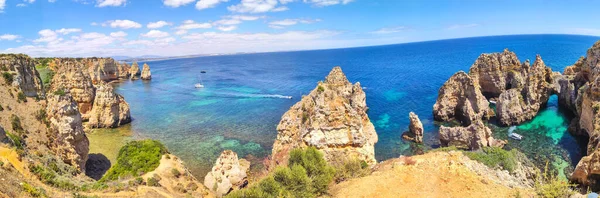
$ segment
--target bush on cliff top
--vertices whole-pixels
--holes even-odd
[[[290,158],[288,162],[288,167],[278,167],[271,175],[260,181],[255,185],[245,189],[232,192],[226,197],[316,197],[325,193],[329,184],[334,180],[335,169],[327,164],[322,155],[316,148],[311,147],[306,149],[296,149],[290,152]]]
[[[100,181],[116,180],[117,179],[128,176],[135,176],[152,171],[158,167],[162,155],[168,152],[165,146],[161,143],[155,140],[143,140],[139,141],[133,141],[128,143],[120,149],[117,159],[117,163],[112,167],[107,172]]]
[[[514,149],[510,151],[505,150],[501,148],[495,147],[484,147],[482,151],[466,152],[465,153],[470,159],[478,161],[482,163],[491,168],[495,168],[499,166],[508,171],[512,173],[517,165],[516,152],[518,152]]]
[[[545,169],[543,173],[538,172],[535,181],[535,185],[534,187],[536,192],[540,197],[549,198],[569,197],[576,192],[572,189],[576,185],[570,184],[567,180],[563,180],[557,177],[556,174],[549,172],[548,167],[548,163],[546,163]]]

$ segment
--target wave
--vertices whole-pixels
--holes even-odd
[[[232,97],[252,98],[275,98],[288,99],[292,99],[292,96],[289,96],[277,94],[249,94],[231,93],[222,93],[225,95]],[[220,93],[215,93],[215,95],[218,95]]]

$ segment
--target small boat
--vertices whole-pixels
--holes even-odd
[[[202,70],[201,73],[206,73],[206,71],[204,70]]]
[[[511,133],[510,132],[509,137],[514,139],[516,140],[520,140],[524,137],[522,135],[515,133]]]
[[[292,99],[292,96],[287,96],[284,98],[291,99]]]
[[[492,104],[496,105],[496,101],[490,100],[489,102]]]
[[[204,88],[204,85],[203,85],[199,83],[197,83],[196,85],[195,83],[195,88]]]

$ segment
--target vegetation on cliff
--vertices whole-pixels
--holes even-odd
[[[305,149],[295,149],[290,152],[290,156],[287,167],[279,167],[270,175],[249,188],[233,192],[226,197],[312,197],[316,197],[326,192],[330,183],[334,180],[335,169],[327,164],[323,157],[323,154],[314,147],[309,147]]]
[[[132,176],[137,176],[152,171],[158,167],[162,155],[168,153],[167,148],[159,141],[147,139],[149,140],[133,141],[128,143],[120,149],[117,159],[117,163],[109,169],[100,181],[104,181],[115,180],[123,177]]]

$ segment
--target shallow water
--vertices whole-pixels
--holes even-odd
[[[367,95],[368,113],[377,130],[379,141],[376,145],[376,159],[383,160],[402,155],[409,155],[424,147],[411,144],[401,139],[401,133],[408,128],[408,114],[411,110],[418,114],[425,127],[425,147],[438,147],[437,132],[440,123],[433,122],[432,109],[439,88],[451,75],[460,70],[467,70],[481,53],[500,52],[505,48],[515,51],[521,60],[534,59],[536,54],[540,54],[547,65],[557,72],[575,62],[599,37],[557,35],[526,35],[471,38],[360,48],[217,56],[149,62],[153,75],[152,81],[127,81],[115,85],[118,93],[123,94],[130,105],[133,121],[130,126],[134,133],[140,137],[157,139],[165,143],[172,152],[181,157],[196,176],[202,178],[210,168],[221,151],[225,149],[232,149],[242,157],[249,155],[259,158],[268,155],[276,135],[276,127],[282,115],[305,94],[316,87],[317,82],[324,79],[333,66],[340,65],[351,82],[360,81]],[[555,106],[550,105],[539,116],[529,123],[519,126],[516,132],[524,135],[525,139],[520,142],[510,141],[509,147],[518,147],[538,161],[553,158],[564,159],[568,169],[580,158],[581,151],[567,131],[568,121]],[[493,127],[497,135],[506,138],[508,128]],[[199,74],[206,88],[196,90],[193,85],[199,81]],[[284,99],[278,96],[293,96],[293,99]],[[564,167],[565,163],[554,163]]]

